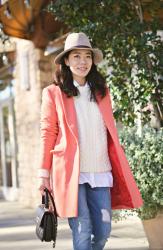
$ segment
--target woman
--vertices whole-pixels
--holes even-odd
[[[40,164],[39,175],[41,182],[39,189],[42,193],[45,187],[53,191],[57,210],[59,216],[68,218],[73,237],[73,245],[75,250],[103,250],[111,229],[111,209],[134,208],[142,205],[142,199],[132,175],[122,147],[120,146],[114,121],[111,105],[109,93],[104,79],[97,70],[96,65],[101,62],[103,57],[102,52],[98,49],[92,48],[88,37],[83,33],[70,33],[66,39],[64,50],[56,57],[55,62],[59,66],[55,76],[55,83],[47,87],[43,90],[41,117],[41,160]]]

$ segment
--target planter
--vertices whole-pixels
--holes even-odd
[[[153,219],[147,220],[143,220],[142,223],[149,243],[149,249],[152,250],[163,250],[163,214],[159,214]]]

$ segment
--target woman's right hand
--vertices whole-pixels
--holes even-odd
[[[39,180],[39,184],[38,188],[41,193],[42,196],[44,193],[44,189],[47,188],[51,193],[52,190],[50,186],[50,178],[40,177]]]

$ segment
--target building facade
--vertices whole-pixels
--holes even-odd
[[[1,196],[8,200],[17,200],[27,206],[35,206],[40,198],[38,188],[38,183],[37,172],[39,159],[40,133],[40,113],[42,89],[53,82],[54,63],[53,63],[55,55],[63,46],[64,36],[51,42],[45,51],[35,48],[34,43],[28,40],[20,39],[14,39],[15,44],[13,68],[5,88],[0,93],[0,139],[1,143],[0,156],[0,176]],[[6,77],[8,77],[8,71],[6,67]],[[1,84],[3,83],[3,79],[1,79]]]

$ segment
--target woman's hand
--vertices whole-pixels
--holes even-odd
[[[52,190],[50,186],[50,178],[42,177],[40,178],[39,179],[39,184],[38,188],[41,193],[42,196],[44,193],[44,189],[47,188],[51,193]]]

